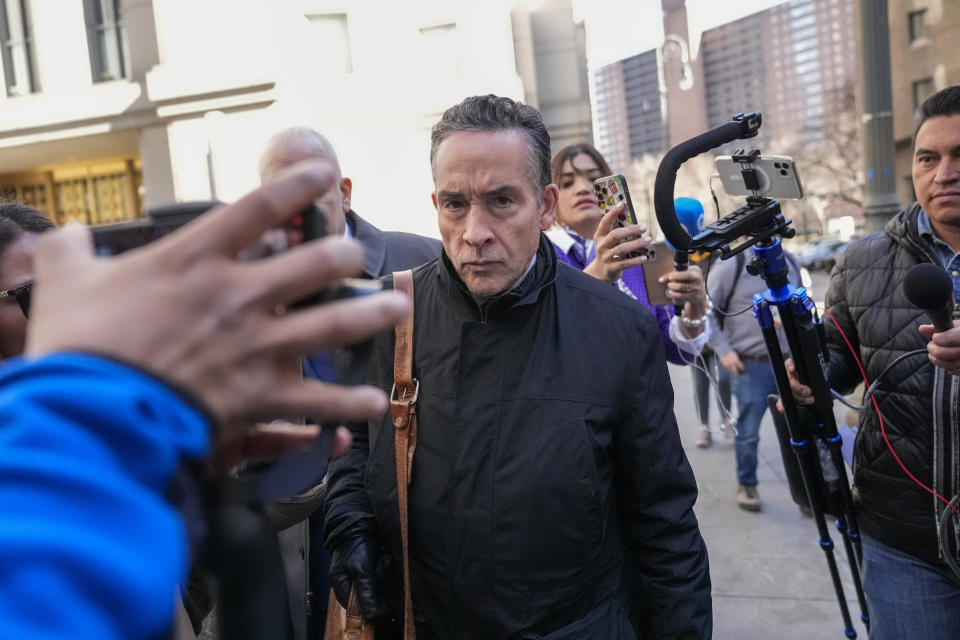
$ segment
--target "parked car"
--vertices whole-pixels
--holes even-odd
[[[820,268],[828,272],[832,270],[838,258],[846,249],[849,243],[850,242],[844,242],[834,246],[832,250],[821,262]]]
[[[846,248],[848,243],[846,241],[834,240],[828,241],[821,241],[812,252],[805,255],[801,258],[801,262],[802,266],[812,271],[823,270],[831,270],[837,258]]]

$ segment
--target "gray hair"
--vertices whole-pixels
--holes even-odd
[[[538,202],[542,202],[543,187],[551,183],[550,152],[550,137],[540,114],[536,109],[508,98],[490,94],[483,96],[472,96],[447,109],[432,129],[430,159],[434,180],[436,180],[435,163],[438,148],[445,139],[454,133],[464,131],[483,131],[518,130],[526,137],[528,150],[528,170]]]
[[[330,141],[316,130],[303,126],[295,126],[280,131],[271,136],[260,158],[259,169],[262,177],[277,153],[281,151],[298,160],[313,159],[325,159],[333,163],[339,175],[341,171],[336,152]]]

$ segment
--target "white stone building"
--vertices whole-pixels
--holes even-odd
[[[547,69],[538,49],[536,16],[543,11],[569,13],[569,0],[519,10],[506,0],[397,2],[369,0],[0,0],[4,91],[0,91],[0,189],[44,210],[59,222],[75,217],[93,223],[131,218],[151,206],[177,201],[212,199],[233,200],[258,185],[257,159],[269,135],[291,124],[313,126],[328,135],[338,149],[343,169],[354,181],[354,207],[362,215],[381,227],[437,235],[430,197],[429,130],[444,109],[470,94],[489,93],[539,100],[565,120],[549,125],[574,136],[590,131],[586,78]],[[584,57],[582,30],[569,20],[565,60]],[[563,38],[552,34],[549,47],[564,49]]]

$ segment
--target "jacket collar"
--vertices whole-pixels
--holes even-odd
[[[534,266],[517,285],[506,291],[490,298],[481,306],[477,304],[444,251],[437,271],[442,290],[457,301],[470,307],[484,321],[495,320],[511,309],[536,302],[541,292],[555,281],[557,270],[557,258],[551,242],[541,232]]]
[[[919,255],[924,256],[926,260],[935,264],[939,264],[939,260],[931,243],[921,237],[918,221],[919,215],[922,210],[918,203],[914,202],[891,219],[884,227],[884,232],[900,244],[912,250]]]
[[[353,237],[363,245],[365,254],[365,261],[363,269],[365,279],[374,279],[378,277],[385,262],[386,248],[386,238],[384,232],[363,219],[351,209],[345,215],[347,222],[353,229]]]

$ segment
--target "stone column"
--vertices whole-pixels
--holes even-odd
[[[860,0],[859,7],[861,35],[860,40],[860,50],[862,101],[862,138],[865,182],[863,211],[867,233],[882,229],[884,225],[899,209],[899,202],[896,191],[889,29],[887,0]]]

